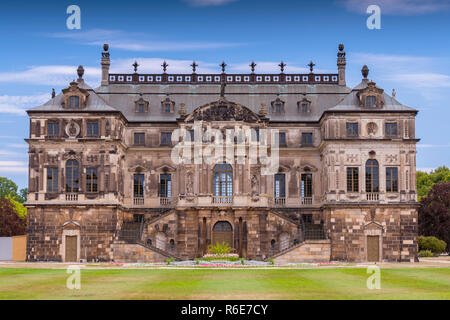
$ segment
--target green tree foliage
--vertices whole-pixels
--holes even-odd
[[[27,214],[27,210],[24,205],[20,202],[15,200],[10,196],[8,196],[4,198],[7,199],[8,199],[14,207],[14,209],[18,216],[23,219],[26,219]]]
[[[425,236],[433,236],[445,241],[447,245],[447,250],[449,250],[450,242],[450,182],[445,183],[438,183],[433,186],[427,196],[421,199],[420,205],[418,213],[419,234]]]
[[[15,200],[21,203],[24,203],[27,199],[27,195],[28,189],[26,188],[22,189],[18,192],[18,187],[16,183],[9,179],[4,177],[0,177],[0,200],[4,198],[9,196]]]
[[[25,234],[26,228],[26,220],[19,217],[15,210],[14,204],[7,198],[0,199],[0,237],[8,237],[17,235],[21,235]]]
[[[434,255],[438,255],[445,251],[446,247],[446,242],[438,239],[438,238],[431,236],[419,236],[418,241],[419,250],[422,251],[431,251]]]
[[[441,182],[450,182],[450,169],[445,166],[442,166],[429,173],[424,172],[420,171],[417,171],[416,176],[417,187],[418,195],[418,201],[421,201],[422,198],[427,196],[434,184]]]

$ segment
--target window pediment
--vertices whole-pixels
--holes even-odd
[[[359,97],[360,105],[361,107],[370,108],[382,108],[384,104],[383,94],[384,90],[380,88],[376,87],[376,83],[372,81],[371,81],[367,84],[367,88],[362,89],[357,93],[358,99]]]
[[[305,98],[303,98],[303,99],[297,102],[298,111],[302,113],[310,113],[311,111],[311,101]]]
[[[162,101],[161,102],[161,109],[163,113],[174,113],[175,109],[175,102],[169,99],[171,98],[168,97]]]
[[[135,101],[135,112],[138,113],[147,113],[149,110],[149,102],[145,100],[141,97],[139,100]]]
[[[185,122],[204,121],[240,121],[253,123],[261,121],[261,117],[249,109],[241,105],[231,102],[224,100],[220,100],[215,102],[205,105],[194,110],[191,114],[186,117]]]
[[[272,110],[273,113],[284,113],[285,111],[285,102],[278,97],[273,101],[271,102]]]
[[[86,107],[87,97],[88,99],[89,94],[86,89],[79,88],[78,83],[79,82],[74,81],[70,83],[69,87],[62,90],[64,97],[64,101],[62,104],[63,108],[68,109],[82,109]]]

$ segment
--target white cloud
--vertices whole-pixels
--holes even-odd
[[[38,106],[44,103],[50,99],[50,94],[37,94],[39,95],[22,96],[18,96],[0,95],[0,113],[6,113],[18,115],[26,115],[25,110],[33,107]]]
[[[108,43],[111,49],[119,49],[131,51],[147,52],[164,51],[178,51],[199,50],[216,49],[230,47],[240,46],[245,44],[232,42],[194,41],[178,40],[180,41],[159,40],[144,33],[128,32],[119,30],[91,29],[93,30],[64,32],[48,34],[47,36],[54,38],[68,39],[75,40],[81,44],[99,46],[100,49],[104,43]]]
[[[78,66],[58,65],[51,66],[31,66],[22,71],[4,72],[0,72],[0,82],[15,83],[26,83],[40,85],[67,85],[78,77],[76,71]],[[85,71],[83,79],[84,78],[86,82],[99,81],[101,76],[101,68],[89,67],[84,67]]]
[[[398,15],[415,15],[428,14],[448,10],[450,6],[448,0],[338,0],[337,2],[350,11],[366,14],[367,7],[371,5],[378,5],[381,10],[381,14]]]
[[[419,148],[449,148],[450,146],[450,144],[445,145],[431,144],[417,144],[416,147]]]
[[[28,171],[28,165],[26,162],[22,161],[0,161],[0,173],[27,173]]]
[[[28,145],[24,143],[5,143],[7,144],[3,144],[8,147],[21,149],[26,148],[28,148]]]
[[[435,168],[417,168],[416,171],[420,171],[428,173],[430,173],[430,172],[435,170]]]
[[[227,4],[233,2],[238,1],[236,0],[183,0],[192,6],[200,7],[203,6],[218,6]]]

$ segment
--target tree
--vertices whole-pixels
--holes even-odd
[[[425,236],[433,236],[446,242],[447,246],[447,251],[449,251],[450,241],[450,182],[445,183],[438,183],[433,186],[426,197],[422,198],[418,213],[419,234]]]
[[[429,193],[434,184],[441,182],[450,182],[450,169],[445,166],[442,166],[428,173],[420,171],[417,171],[416,175],[416,179],[418,195],[418,199],[419,201]]]
[[[9,196],[14,199],[14,200],[19,202],[22,203],[26,202],[27,198],[28,188],[20,189],[19,193],[18,191],[18,187],[16,183],[9,179],[4,177],[0,177],[0,199],[2,199]]]
[[[19,217],[15,210],[14,206],[10,200],[6,198],[0,199],[0,236],[4,237],[8,237],[17,235],[21,235],[25,234],[26,228],[26,220]]]

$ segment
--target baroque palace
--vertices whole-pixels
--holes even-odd
[[[171,74],[165,61],[160,74],[139,74],[137,62],[133,65],[134,74],[110,74],[110,52],[105,43],[101,59],[102,77],[100,86],[94,90],[83,80],[84,68],[79,66],[77,79],[43,105],[27,110],[30,118],[29,155],[28,234],[27,261],[83,261],[154,262],[202,257],[211,244],[227,242],[241,257],[258,260],[273,259],[278,262],[325,261],[414,261],[417,254],[417,201],[415,174],[416,161],[415,110],[402,104],[368,78],[369,69],[363,65],[361,82],[353,89],[346,86],[346,56],[343,45],[339,45],[337,56],[337,74],[316,74],[313,63],[309,63],[310,72],[305,74],[285,74],[286,63],[280,62],[280,72],[275,74],[259,74],[253,61],[248,74],[228,74],[225,63],[221,63],[222,73],[198,75],[194,61],[191,74]],[[236,152],[224,157],[205,157],[211,145]],[[271,158],[268,171],[267,157]]]

